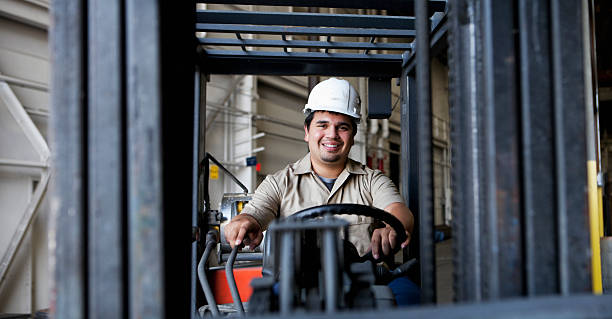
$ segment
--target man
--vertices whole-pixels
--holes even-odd
[[[361,256],[371,249],[374,258],[378,259],[387,254],[399,244],[403,248],[408,244],[413,226],[413,216],[390,179],[378,171],[370,169],[348,157],[360,118],[360,100],[357,91],[345,80],[331,78],[318,84],[311,92],[304,111],[307,115],[304,125],[305,135],[304,140],[308,143],[309,153],[297,162],[267,177],[256,190],[251,201],[246,205],[241,214],[237,215],[224,229],[226,239],[232,246],[244,244],[253,248],[259,245],[263,237],[262,233],[274,218],[289,216],[303,209],[324,204],[351,203],[372,206],[385,210],[397,218],[404,226],[407,236],[406,242],[396,243],[396,232],[389,226],[373,230],[370,238],[371,219],[366,217],[347,215],[340,216],[349,221],[349,239],[356,247]]]

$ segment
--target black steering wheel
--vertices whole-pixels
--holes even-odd
[[[325,216],[326,215],[342,215],[346,214],[351,215],[357,215],[370,217],[384,222],[393,228],[396,233],[396,247],[393,248],[390,255],[393,255],[401,249],[401,243],[405,241],[407,238],[403,225],[396,217],[385,211],[374,207],[357,204],[330,204],[328,205],[321,205],[305,209],[287,217],[287,219],[307,219]],[[381,261],[373,258],[371,251],[361,257],[361,260],[371,260],[376,262]]]

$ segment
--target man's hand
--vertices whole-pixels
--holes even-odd
[[[374,258],[378,260],[381,254],[386,257],[397,245],[396,240],[397,234],[393,228],[386,224],[386,227],[373,230],[371,242],[371,251]],[[408,208],[403,203],[397,202],[389,205],[384,209],[399,220],[405,228],[407,239],[401,244],[401,248],[405,248],[408,244],[410,240],[410,233],[413,229],[414,219],[412,214]]]
[[[396,241],[397,234],[391,226],[388,225],[384,228],[379,228],[374,230],[372,235],[371,242],[371,247],[372,255],[376,260],[380,259],[381,252],[384,257],[385,256],[389,255],[393,249],[397,246],[397,239]],[[407,246],[410,240],[410,234],[407,230],[406,233],[407,238],[401,245],[401,249]]]
[[[258,246],[261,242],[263,238],[263,233],[259,224],[253,217],[245,214],[239,214],[232,219],[224,228],[224,234],[227,241],[231,246],[233,248],[242,244],[252,249]]]

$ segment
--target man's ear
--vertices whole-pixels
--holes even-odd
[[[304,141],[308,142],[309,134],[308,128],[305,124],[304,126],[305,135],[304,137]]]

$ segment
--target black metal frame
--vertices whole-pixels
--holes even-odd
[[[224,33],[236,33],[237,39],[198,39],[203,48],[200,62],[203,69],[215,74],[317,75],[352,76],[369,76],[372,88],[387,89],[372,92],[370,102],[380,98],[376,93],[389,91],[388,84],[391,77],[405,77],[414,74],[417,56],[412,49],[416,43],[399,44],[373,43],[374,35],[387,38],[407,38],[418,33],[423,41],[421,56],[429,57],[429,36],[432,32],[431,43],[435,53],[446,47],[441,44],[448,28],[445,14],[432,12],[426,1],[416,1],[421,17],[421,25],[414,29],[415,18],[380,16],[364,16],[344,14],[285,13],[221,11],[199,11],[196,28],[200,31]],[[430,162],[432,154],[431,144],[423,141],[431,141],[431,123],[420,119],[430,119],[431,108],[429,78],[429,70],[423,75],[425,68],[416,73],[424,76],[415,82],[422,83],[418,90],[428,92],[420,97],[419,103],[414,103],[413,116],[420,118],[412,122],[423,124],[412,129],[413,137],[410,154],[419,154],[418,158],[412,155],[411,170],[403,170],[405,184],[411,184],[401,188],[411,210],[415,213],[419,228],[414,232],[410,250],[421,262],[420,273],[423,301],[429,303],[435,302],[435,261],[433,241],[433,205],[427,203],[433,192],[433,177]],[[340,48],[366,49],[361,53],[298,52],[287,52],[287,47],[298,47],[323,49]],[[326,41],[286,41],[287,34],[314,35],[327,35]],[[355,36],[369,36],[370,41],[342,43],[330,41],[331,36],[345,36],[349,34]],[[241,33],[260,34],[277,34],[281,40],[244,40]],[[371,54],[369,50],[384,50],[390,47],[408,49],[402,54]],[[220,45],[241,47],[237,50],[218,50],[206,48],[205,45]],[[383,108],[372,113],[378,118],[390,115],[390,111]],[[260,50],[268,47],[284,48],[284,52]],[[405,95],[404,99],[413,99],[416,94]],[[283,27],[269,26],[273,23],[287,25]],[[257,50],[247,50],[246,46],[255,46]],[[420,65],[430,65],[427,58]],[[375,106],[385,103],[371,103]],[[409,121],[402,121],[407,127]]]
[[[409,30],[414,28],[414,17],[396,16],[369,15],[349,14],[298,13],[272,12],[241,11],[197,10],[197,23],[229,24],[266,25],[301,26],[310,27],[364,28]]]
[[[433,242],[434,234],[433,200],[433,176],[432,161],[433,157],[432,140],[432,121],[430,59],[430,28],[427,13],[427,0],[416,0],[415,5],[415,14],[418,19],[416,25],[417,36],[416,41],[416,92],[409,94],[407,98],[416,98],[416,122],[412,124],[416,126],[416,148],[411,149],[410,152],[416,151],[417,169],[416,173],[418,190],[418,206],[413,208],[418,220],[419,251],[421,278],[421,299],[424,304],[435,303],[436,299],[435,266],[435,247]]]
[[[520,58],[522,65],[520,72],[521,90],[521,121],[524,132],[521,137],[523,170],[522,179],[525,219],[524,223],[525,241],[537,244],[525,246],[525,256],[526,272],[525,276],[527,295],[534,295],[555,293],[559,289],[557,281],[559,273],[555,268],[544,271],[539,270],[538,265],[547,264],[554,264],[557,258],[556,253],[542,254],[537,253],[543,251],[555,252],[555,243],[546,239],[546,234],[553,233],[556,227],[553,223],[537,223],[537,219],[554,220],[555,214],[553,202],[554,192],[552,179],[539,179],[536,172],[554,176],[554,170],[552,166],[547,164],[553,162],[554,154],[544,148],[534,146],[549,143],[553,138],[552,122],[539,120],[549,116],[552,112],[552,96],[545,94],[540,94],[541,91],[551,91],[551,86],[548,80],[551,76],[551,67],[549,63],[539,63],[550,55],[550,47],[549,43],[544,42],[538,47],[528,45],[538,38],[550,38],[550,26],[546,23],[551,15],[545,7],[546,1],[520,1],[518,9],[520,32]],[[526,17],[535,10],[542,19],[535,21]],[[539,106],[534,109],[532,105]]]
[[[375,42],[376,39],[410,39],[415,36],[414,17],[404,16],[304,13],[260,12],[202,10],[197,12],[196,30],[217,33],[231,33],[236,35],[236,39],[222,39],[210,38],[198,39],[202,47],[201,64],[212,74],[310,75],[363,76],[375,78],[399,77],[401,73],[402,51],[411,50],[411,43]],[[370,1],[355,3],[339,1],[327,2],[326,6],[351,7],[351,5],[370,3],[364,7],[382,9],[387,8],[389,3],[380,4]],[[439,21],[434,12],[442,13],[446,7],[444,1],[431,1],[429,8],[433,16],[432,26],[437,27]],[[243,34],[265,34],[278,36],[278,40],[258,40],[244,39]],[[299,35],[311,37],[326,36],[326,41],[287,40],[288,35]],[[343,42],[332,41],[333,37],[348,37],[346,36],[368,39],[364,41]],[[206,46],[239,46],[242,50],[220,50]],[[362,53],[336,52],[329,52],[330,49],[337,50],[363,50]],[[287,48],[299,48],[310,49],[306,52],[289,52]],[[283,52],[263,50],[270,47],[283,48]],[[236,3],[232,1],[205,1],[209,3]],[[282,2],[276,1],[259,3],[276,5]],[[297,3],[315,6],[317,2],[307,3],[298,1]],[[375,50],[386,53],[369,53]],[[388,53],[389,50],[397,53]]]
[[[217,4],[235,4],[256,5],[279,6],[310,7],[346,8],[361,9],[371,9],[397,11],[402,13],[402,15],[414,16],[414,6],[415,0],[393,0],[383,1],[361,0],[309,0],[266,0],[262,1],[256,0],[207,0],[206,3]],[[434,12],[441,12],[445,10],[447,5],[447,0],[428,0],[428,6],[430,14]]]

